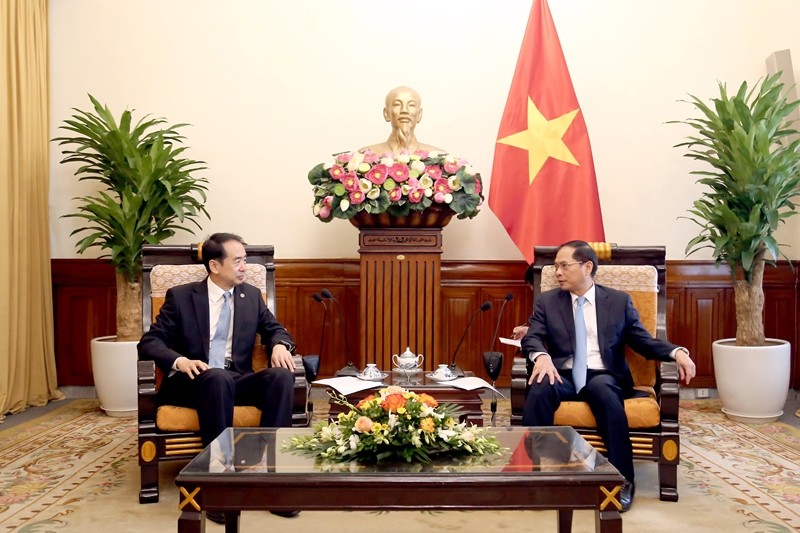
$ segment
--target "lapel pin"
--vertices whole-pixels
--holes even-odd
[[[240,298],[245,298],[245,294],[244,293],[240,293]]]

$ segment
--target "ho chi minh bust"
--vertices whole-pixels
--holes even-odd
[[[410,154],[420,150],[441,152],[445,152],[436,147],[418,142],[414,132],[416,126],[422,118],[421,98],[415,90],[405,86],[401,86],[393,89],[387,94],[383,114],[385,120],[391,123],[392,131],[386,142],[371,145],[361,148],[359,152],[370,150],[379,155],[390,154],[398,154],[404,150]]]

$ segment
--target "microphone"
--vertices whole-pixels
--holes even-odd
[[[484,367],[494,386],[494,385],[502,370],[504,356],[502,352],[493,350],[497,340],[503,312],[506,305],[513,297],[513,293],[507,293],[501,305],[491,346],[489,351],[483,353]],[[490,405],[491,417],[491,422],[494,427],[495,421],[497,407],[496,393],[492,391],[492,400]]]
[[[339,315],[344,336],[344,342],[346,354],[348,361],[345,367],[336,372],[336,376],[354,376],[358,374],[358,370],[353,362],[348,340],[347,329],[345,326],[345,320],[341,305],[328,289],[324,289],[320,292],[324,298],[329,299],[336,303],[337,308]]]
[[[486,311],[492,307],[491,301],[487,301],[482,304],[478,310],[473,313],[469,320],[460,340],[455,349],[451,360],[450,367],[452,374],[457,377],[464,376],[464,372],[456,365],[456,356],[466,336],[473,321],[480,312]]]
[[[315,293],[312,297],[313,300],[322,304],[324,308],[321,330],[320,344],[318,354],[314,355],[315,354],[304,355],[302,358],[306,379],[309,384],[316,380],[319,371],[321,358],[324,346],[325,330],[327,319],[327,306],[321,296]]]

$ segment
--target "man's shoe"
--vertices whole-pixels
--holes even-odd
[[[634,499],[635,491],[635,484],[629,481],[625,481],[622,487],[620,494],[621,512],[627,512],[631,507]]]
[[[210,520],[215,523],[225,525],[225,517],[223,512],[216,512],[206,511],[206,518]]]
[[[279,511],[271,510],[270,513],[274,515],[286,518],[292,518],[297,516],[300,512],[299,510]]]

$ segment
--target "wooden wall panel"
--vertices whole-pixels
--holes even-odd
[[[361,366],[359,309],[360,295],[360,268],[358,259],[348,260],[277,260],[276,265],[277,293],[276,314],[297,339],[299,353],[322,354],[320,376],[331,376],[351,359]],[[508,336],[515,325],[526,323],[532,308],[532,293],[524,281],[525,263],[521,261],[442,261],[441,280],[441,351],[437,354],[424,354],[431,363],[449,362],[470,317],[484,301],[491,301],[494,307],[476,317],[459,351],[458,364],[484,378],[482,354],[490,349],[500,306],[507,292],[514,296],[506,306],[499,331],[501,336]],[[113,271],[106,262],[97,260],[52,260],[56,334],[56,356],[60,385],[91,385],[89,341],[94,336],[113,334],[115,295]],[[667,261],[667,330],[669,340],[690,349],[698,366],[698,375],[692,386],[714,387],[711,341],[736,335],[731,276],[708,261]],[[767,267],[764,284],[766,298],[765,325],[768,336],[786,339],[792,343],[792,387],[799,387],[797,347],[800,343],[798,278],[800,274],[783,261],[778,268]],[[499,385],[508,386],[514,348],[497,344],[493,348],[504,353],[506,359]],[[313,300],[313,295],[327,288],[342,306],[326,299],[324,305]],[[321,329],[327,306],[327,319],[323,337]],[[416,354],[423,350],[411,345]]]

